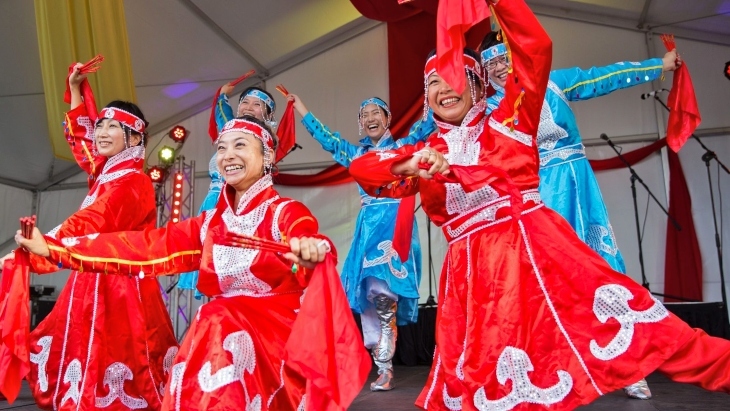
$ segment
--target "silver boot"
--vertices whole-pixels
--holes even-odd
[[[383,295],[379,295],[374,298],[375,309],[380,323],[381,333],[378,343],[372,350],[372,354],[378,369],[378,377],[375,382],[371,383],[371,391],[386,391],[394,388],[393,377],[392,360],[395,350],[397,335],[396,317],[397,303],[393,300]]]
[[[378,377],[375,381],[370,384],[371,391],[388,391],[394,389],[393,376],[392,361],[384,362],[380,362],[376,360],[375,363],[378,368]]]
[[[635,383],[628,386],[623,389],[627,396],[631,398],[638,399],[647,400],[652,398],[651,392],[645,379],[641,379],[641,380]]]

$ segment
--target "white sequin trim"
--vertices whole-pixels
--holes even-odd
[[[117,398],[126,407],[132,409],[139,409],[146,408],[149,404],[142,398],[137,398],[129,396],[124,390],[124,382],[127,380],[133,380],[133,374],[130,368],[126,365],[120,362],[115,362],[107,368],[104,375],[103,384],[108,387],[109,393],[104,397],[95,397],[95,406],[98,408],[105,408],[111,405]]]
[[[203,392],[210,393],[222,387],[235,382],[240,382],[246,391],[246,385],[243,380],[244,372],[252,374],[256,366],[256,359],[254,343],[249,333],[244,330],[229,334],[224,340],[223,348],[231,354],[233,364],[220,368],[215,374],[211,373],[212,365],[208,360],[202,367],[198,374],[198,382]]]
[[[407,272],[404,267],[397,271],[393,265],[393,259],[398,258],[396,259],[400,260],[398,253],[394,250],[392,240],[386,240],[378,243],[377,249],[383,252],[383,255],[372,260],[368,260],[367,258],[363,258],[363,268],[368,268],[380,265],[387,264],[392,275],[399,279],[403,279],[407,277]]]
[[[522,222],[518,220],[518,223],[530,262],[537,280],[546,302],[557,325],[570,347],[590,381],[592,385],[599,395],[603,395],[603,393],[597,385],[584,360],[575,346],[563,325],[561,320],[558,315],[556,310],[548,293],[534,257],[526,231]]]
[[[491,400],[487,399],[484,387],[479,388],[474,395],[474,406],[481,411],[508,411],[523,403],[537,404],[547,406],[559,403],[568,395],[573,385],[573,380],[568,372],[561,370],[557,371],[559,382],[549,388],[540,388],[534,385],[528,376],[528,372],[534,372],[534,367],[527,353],[519,348],[507,346],[502,352],[498,360],[496,373],[498,382],[503,386],[508,380],[512,380],[512,389],[507,395],[497,400]]]
[[[489,122],[489,126],[496,131],[512,139],[528,146],[532,146],[532,137],[529,135],[524,133],[517,130],[510,130],[510,128],[494,119],[493,117],[490,117]]]
[[[616,284],[610,284],[599,287],[596,291],[593,306],[593,311],[600,322],[605,324],[609,319],[613,318],[617,320],[621,327],[615,337],[604,347],[600,347],[595,339],[590,341],[590,352],[597,358],[604,361],[608,361],[619,356],[627,351],[633,339],[635,325],[641,323],[656,323],[669,316],[667,309],[655,297],[651,296],[654,303],[651,307],[643,311],[635,311],[629,307],[628,302],[634,298],[633,294],[626,287]]]
[[[48,376],[46,367],[49,359],[51,345],[53,338],[52,336],[44,336],[35,343],[42,348],[38,354],[30,353],[30,361],[38,366],[38,378],[39,390],[45,393],[48,389]]]

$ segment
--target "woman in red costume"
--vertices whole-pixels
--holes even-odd
[[[227,122],[218,136],[216,162],[226,182],[216,207],[199,216],[158,229],[58,239],[48,238],[48,247],[39,234],[31,241],[16,237],[29,250],[71,267],[85,269],[102,268],[109,273],[132,273],[148,282],[152,276],[199,270],[198,290],[213,299],[200,308],[174,360],[163,403],[164,410],[305,410],[338,410],[350,404],[367,378],[370,362],[338,281],[330,240],[318,233],[318,223],[304,204],[280,196],[273,187],[271,174],[276,143],[266,125],[255,117],[246,116]],[[316,345],[320,337],[332,342],[330,351],[323,349],[310,357],[310,363],[301,362],[302,352]],[[305,299],[303,283],[321,280],[322,271],[328,275],[328,283],[336,285],[331,291],[321,292],[311,284]],[[287,254],[260,248],[261,243],[283,245],[288,242]],[[328,315],[337,317],[331,328],[321,328],[317,320]],[[326,313],[327,300],[339,303],[339,308]]]
[[[162,388],[170,369],[170,362],[178,347],[157,281],[141,281],[136,278],[109,276],[73,271],[51,312],[30,335],[31,368],[28,380],[38,406],[44,409],[71,410],[127,410],[134,409],[159,410],[162,402]],[[96,113],[87,112],[87,106],[94,112],[89,86],[77,63],[69,77],[71,111],[66,114],[65,127],[66,136],[77,163],[89,176],[90,191],[78,211],[49,233],[49,237],[58,239],[96,233],[153,228],[157,224],[154,191],[149,177],[143,172],[147,124],[140,109],[132,103],[114,100],[103,109],[95,123]],[[41,257],[31,256],[31,272],[54,273],[60,268]],[[83,87],[85,92],[86,101],[81,100]]]
[[[491,116],[485,115],[483,72],[476,54],[470,51],[464,54],[468,85],[463,93],[456,92],[436,73],[435,57],[428,60],[425,70],[426,96],[440,130],[426,142],[387,152],[367,154],[354,161],[349,172],[372,195],[400,197],[420,192],[424,209],[434,223],[441,227],[450,245],[440,279],[440,297],[437,324],[437,348],[430,376],[416,404],[427,410],[569,410],[636,381],[657,369],[676,381],[694,383],[711,390],[730,392],[730,342],[692,329],[668,311],[640,285],[618,273],[577,237],[568,222],[542,204],[537,190],[539,159],[535,138],[551,63],[551,40],[523,0],[501,0],[493,6],[510,46],[514,71],[507,77],[506,96]]]

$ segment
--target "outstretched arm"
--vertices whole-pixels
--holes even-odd
[[[554,70],[550,75],[550,79],[561,89],[567,99],[573,101],[585,100],[606,95],[617,90],[631,87],[653,81],[661,77],[663,72],[672,71],[679,67],[682,63],[675,51],[667,52],[663,58],[655,58],[639,62],[621,62],[601,67],[594,67],[585,70],[578,67]]]
[[[287,99],[294,102],[294,107],[302,118],[302,123],[313,138],[321,145],[323,149],[331,153],[336,162],[345,167],[349,167],[357,151],[358,146],[348,141],[341,138],[338,132],[334,133],[309,111],[298,96],[294,94],[288,94]]]
[[[26,239],[20,235],[20,230],[16,235],[16,241],[31,252],[69,269],[100,273],[129,275],[156,276],[191,271],[199,268],[202,245],[200,238],[200,231],[204,216],[199,216],[156,229],[100,234],[90,234],[83,236],[56,239],[48,236],[44,237],[36,228],[31,239]]]

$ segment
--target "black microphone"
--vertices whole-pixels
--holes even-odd
[[[655,90],[648,93],[645,93],[641,95],[641,99],[644,100],[648,98],[651,98],[662,92],[669,92],[669,90],[665,89],[662,88],[662,89]]]
[[[601,133],[600,136],[601,139],[606,141],[609,145],[609,146],[613,147],[614,145],[613,143],[605,133]]]

